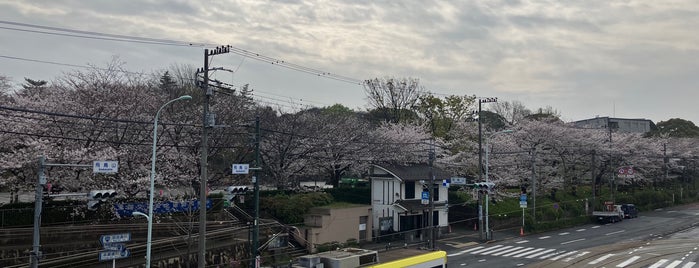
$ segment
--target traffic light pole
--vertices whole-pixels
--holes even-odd
[[[33,227],[33,244],[30,256],[30,268],[38,268],[40,260],[42,256],[40,249],[40,235],[41,217],[43,201],[43,186],[46,185],[47,181],[45,174],[46,167],[52,166],[91,168],[93,165],[73,164],[58,164],[46,163],[46,157],[42,155],[39,157],[38,178],[36,187],[35,200],[34,220]]]

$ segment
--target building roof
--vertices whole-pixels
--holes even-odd
[[[372,177],[393,177],[403,181],[410,181],[429,180],[430,169],[429,165],[425,164],[400,165],[394,164],[375,164],[372,166],[375,170],[377,168],[385,172],[372,172]],[[451,178],[450,174],[440,168],[432,167],[432,171],[436,182]]]

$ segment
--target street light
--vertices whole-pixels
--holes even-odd
[[[489,143],[492,138],[498,134],[507,133],[512,133],[514,130],[504,130],[502,131],[496,132],[492,134],[486,139],[485,158],[485,182],[488,183],[489,181],[488,173],[489,169],[489,151],[490,151],[489,147]],[[489,229],[489,199],[490,191],[485,196],[485,234],[486,240],[492,239]]]
[[[155,173],[157,138],[157,133],[158,119],[161,111],[168,105],[174,102],[182,100],[190,100],[192,97],[189,95],[184,95],[169,101],[161,106],[157,112],[154,119],[153,136],[152,152],[151,167],[150,180],[149,203],[148,214],[147,216],[140,212],[135,212],[131,215],[139,215],[146,216],[148,221],[147,247],[146,252],[146,268],[150,268],[151,258],[152,235],[153,213],[153,207],[154,185]]]

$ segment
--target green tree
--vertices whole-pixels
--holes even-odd
[[[664,136],[676,138],[694,138],[699,137],[699,128],[693,122],[686,120],[678,118],[674,118],[666,121],[662,121],[658,122],[655,129],[650,132],[647,136],[651,136],[656,137]]]
[[[417,112],[420,117],[429,127],[433,135],[437,137],[449,138],[448,135],[456,122],[465,120],[471,110],[476,98],[475,96],[461,96],[453,95],[443,98],[439,98],[429,93],[420,96],[418,105],[416,107]]]

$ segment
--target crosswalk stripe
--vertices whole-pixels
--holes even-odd
[[[683,262],[679,260],[677,260],[671,263],[667,266],[665,267],[668,268],[673,268],[680,264],[681,263]]]
[[[513,251],[525,248],[523,247],[516,247],[512,248],[498,252],[492,254],[492,256],[497,256]]]
[[[662,259],[658,261],[657,262],[650,266],[648,267],[651,268],[658,268],[662,266],[662,265],[668,261],[667,259]]]
[[[533,258],[547,253],[556,250],[554,249],[548,249],[543,251],[542,251],[535,254],[533,254],[525,257],[528,258]]]
[[[517,258],[522,257],[526,255],[538,252],[544,250],[544,248],[538,248],[530,251],[526,251],[516,255],[512,256],[513,257]]]
[[[691,268],[697,263],[695,262],[689,262],[682,267],[683,268]]]
[[[565,253],[554,257],[549,260],[554,260],[554,261],[567,256],[570,255],[577,253],[577,251],[572,251]]]
[[[563,260],[563,262],[568,262],[574,259],[585,255],[591,252],[587,251],[583,251],[585,252],[582,252],[574,256],[569,257]]]
[[[482,249],[480,250],[472,251],[471,254],[481,254],[483,252],[490,251],[492,249],[496,249],[504,246],[502,245],[495,245],[495,246],[487,248]]]
[[[605,255],[596,259],[595,260],[588,263],[589,264],[593,265],[605,260],[606,259],[615,255],[616,254],[608,254],[606,255]]]
[[[487,252],[482,252],[479,254],[483,255],[487,255],[492,254],[498,252],[500,252],[509,248],[511,248],[514,246],[503,246],[505,247],[497,248],[495,250],[485,251]],[[489,248],[492,249],[494,248]]]
[[[520,241],[514,243],[520,244],[530,242],[527,240],[524,240]]]
[[[503,256],[510,256],[521,253],[521,252],[528,251],[534,249],[533,247],[528,247],[530,248],[524,248],[520,250],[515,251],[502,255]]]
[[[460,255],[476,250],[483,248],[484,247],[480,246],[478,247],[472,248],[465,250],[452,254],[448,255],[449,256],[456,256]]]
[[[563,250],[561,251],[556,251],[549,254],[547,254],[543,256],[539,257],[539,259],[546,259],[548,258],[556,255],[559,254],[566,252],[567,251]]]
[[[623,262],[615,266],[618,267],[625,267],[630,264],[639,259],[640,258],[642,258],[639,256],[635,256],[631,258],[630,258]]]

